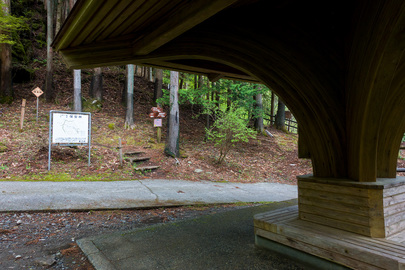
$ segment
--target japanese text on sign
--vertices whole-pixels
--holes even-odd
[[[58,113],[57,113],[53,113],[52,132],[52,143],[69,144],[73,144],[77,143],[80,144],[84,144],[88,143],[89,137],[89,115],[85,114]]]

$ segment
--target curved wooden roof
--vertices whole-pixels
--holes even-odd
[[[204,74],[213,79],[223,77],[246,80],[255,80],[249,75],[233,67],[203,59],[189,60],[148,56],[157,49],[221,11],[235,4],[238,0],[195,0],[191,1],[175,0],[168,1],[156,0],[140,0],[136,1],[120,0],[79,0],[76,4],[53,43],[53,47],[61,53],[67,65],[71,68],[83,68],[134,63],[144,65]]]
[[[311,156],[315,176],[348,178],[366,182],[375,181],[377,177],[395,177],[398,148],[405,130],[405,34],[405,2],[401,0],[341,0],[319,1],[282,0],[79,0],[52,45],[62,54],[69,68],[83,68],[110,65],[135,64],[203,74],[214,80],[223,77],[233,79],[262,82],[273,89],[286,104],[300,123],[300,138],[306,145],[306,157]]]

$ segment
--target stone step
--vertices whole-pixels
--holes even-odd
[[[155,170],[161,167],[159,166],[141,166],[133,169],[136,171],[144,171],[151,170]]]
[[[146,152],[139,151],[136,151],[132,152],[128,152],[124,153],[124,156],[128,156],[127,157],[139,155],[144,153]]]
[[[131,163],[145,161],[147,161],[151,158],[149,157],[127,157],[126,160],[127,160]]]

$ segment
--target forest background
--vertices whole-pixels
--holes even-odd
[[[1,135],[0,144],[2,176],[8,179],[57,179],[111,179],[157,177],[190,179],[194,180],[211,179],[218,181],[273,181],[295,183],[295,175],[311,172],[310,160],[299,161],[297,157],[297,126],[285,127],[285,117],[289,118],[288,123],[295,120],[274,93],[264,85],[206,77],[202,75],[180,73],[177,86],[180,111],[179,151],[175,160],[164,154],[165,143],[169,142],[167,121],[163,121],[162,143],[157,141],[156,132],[148,115],[152,106],[162,106],[167,113],[170,109],[170,71],[138,66],[133,66],[133,74],[127,66],[116,66],[73,71],[66,68],[58,54],[53,52],[50,44],[75,3],[71,0],[2,0],[0,17],[1,33],[1,88],[0,93]],[[85,167],[86,151],[83,147],[70,148],[61,147],[53,149],[53,161],[57,164],[51,172],[46,171],[48,144],[49,110],[88,111],[93,113],[92,132],[93,136],[92,163],[90,168]],[[137,151],[150,158],[146,165],[157,165],[161,168],[156,171],[135,170],[141,167],[138,163],[125,162],[122,166],[118,157],[118,140],[122,140],[124,152]],[[36,122],[36,97],[30,92],[38,86],[45,92],[40,98],[39,122]],[[21,99],[27,100],[24,128],[20,127]],[[243,136],[239,127],[245,127]],[[234,123],[230,128],[224,124]]]

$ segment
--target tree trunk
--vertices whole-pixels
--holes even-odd
[[[274,118],[274,108],[275,98],[274,91],[271,91],[271,119],[270,117],[271,122],[270,125],[273,125],[274,124],[273,120],[274,122],[273,116]]]
[[[168,130],[168,135],[165,149],[165,153],[173,157],[179,157],[179,115],[178,92],[179,76],[178,72],[172,71],[170,73],[170,110]]]
[[[100,67],[94,69],[94,75],[93,73],[90,89],[90,95],[93,99],[94,98],[99,101],[102,101],[103,89],[103,85],[102,70]]]
[[[11,70],[12,55],[11,52],[11,45],[3,43],[5,44],[0,44],[1,52],[1,72],[0,79],[1,77],[0,90],[0,97],[2,102],[11,103],[13,98],[13,94]],[[10,0],[1,0],[5,5],[4,12],[9,14],[11,5]]]
[[[183,73],[179,73],[180,81],[179,85],[179,89],[183,89],[184,87],[184,74]]]
[[[134,129],[135,125],[134,124],[134,116],[133,118],[134,112],[134,65],[130,64],[128,65],[127,66],[127,95],[127,100],[126,117],[125,121],[124,128],[129,129]]]
[[[74,99],[73,110],[77,112],[81,112],[82,110],[81,88],[81,71],[79,68],[78,70],[74,70]]]
[[[63,12],[63,8],[64,2],[63,4],[62,0],[59,0],[55,2],[57,6],[56,9],[56,18],[55,33],[59,33],[58,32],[60,29],[62,22]]]
[[[161,98],[163,95],[162,89],[163,75],[163,70],[161,69],[156,69],[155,76],[154,96],[154,101],[156,104],[157,99]],[[157,105],[159,105],[158,103]]]
[[[49,0],[47,2],[47,66],[46,70],[45,89],[45,93],[46,101],[48,102],[52,101],[54,97],[53,80],[53,50],[51,46],[51,45],[53,38],[53,1]]]
[[[256,101],[255,124],[255,128],[258,132],[263,133],[264,129],[263,118],[263,109],[262,94],[260,93],[259,92],[256,96]]]
[[[285,122],[285,106],[283,102],[282,102],[279,97],[278,104],[277,112],[275,122],[276,129],[277,129],[281,130],[286,131]]]
[[[145,80],[148,80],[149,76],[149,68],[147,67],[143,67],[144,73],[143,71],[143,76]]]

